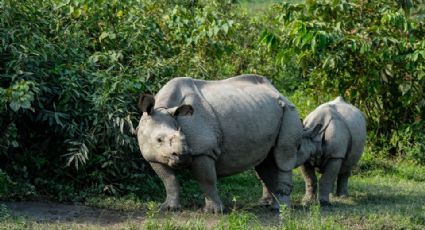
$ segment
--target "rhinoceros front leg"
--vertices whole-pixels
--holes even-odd
[[[270,154],[262,163],[255,167],[258,177],[260,178],[263,185],[263,194],[259,202],[263,204],[268,204],[272,205],[272,209],[279,210],[279,205],[285,205],[290,208],[290,195],[292,187],[292,171],[283,171],[279,170],[274,160],[274,156]]]
[[[199,185],[205,196],[205,201],[204,212],[215,213],[223,213],[223,205],[218,193],[217,186],[217,176],[216,172],[215,161],[211,157],[207,156],[199,156],[192,159],[192,169],[193,173],[199,184]]]
[[[347,172],[345,172],[338,175],[337,184],[337,186],[336,195],[339,196],[345,197],[349,195],[348,192],[348,178],[350,177],[351,173],[351,169]]]
[[[157,163],[150,163],[151,166],[156,173],[162,181],[165,187],[166,191],[166,198],[165,202],[161,204],[160,209],[162,211],[173,211],[178,210],[181,208],[179,200],[179,185],[175,175],[172,169],[169,167],[165,165]]]
[[[291,208],[291,204],[290,195],[292,191],[293,184],[292,180],[293,176],[292,175],[292,170],[287,171],[283,171],[279,170],[278,175],[276,192],[275,192],[278,203],[274,203],[273,206],[274,209],[279,208],[280,205],[284,205],[287,208]]]
[[[308,205],[312,204],[316,202],[317,192],[317,178],[316,176],[314,167],[312,166],[307,162],[300,167],[305,183],[305,194],[303,200],[303,205]]]
[[[342,159],[329,159],[325,166],[323,174],[320,179],[319,184],[319,201],[321,206],[329,206],[330,204],[329,199],[329,195],[332,191],[333,185],[339,173],[342,161]]]

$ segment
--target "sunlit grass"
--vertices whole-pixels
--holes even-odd
[[[183,211],[174,213],[158,213],[157,209],[161,201],[160,199],[148,202],[140,199],[136,196],[128,196],[120,198],[89,198],[87,204],[102,208],[132,211],[138,211],[144,213],[142,218],[133,218],[129,215],[128,220],[111,225],[104,225],[100,223],[48,222],[42,222],[20,217],[12,217],[4,214],[7,210],[2,211],[4,218],[0,222],[0,229],[21,229],[25,228],[38,229],[183,229],[328,229],[420,229],[425,226],[425,186],[423,174],[425,167],[421,166],[416,166],[408,162],[394,162],[390,161],[376,162],[370,162],[366,160],[361,162],[358,168],[350,179],[350,198],[331,197],[332,207],[323,209],[315,205],[308,207],[300,206],[304,190],[304,185],[299,170],[295,170],[293,199],[294,209],[286,210],[279,214],[271,212],[268,208],[256,206],[256,202],[261,194],[261,187],[252,170],[241,174],[225,178],[219,179],[219,188],[223,201],[228,209],[228,213],[221,215],[204,214],[200,210],[203,200],[202,195],[195,181],[190,178],[190,174],[181,176],[184,181],[182,195]]]

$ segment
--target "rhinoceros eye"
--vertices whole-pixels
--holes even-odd
[[[163,138],[159,137],[156,139],[158,143],[162,143],[163,142]]]

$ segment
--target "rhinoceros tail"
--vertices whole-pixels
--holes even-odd
[[[334,101],[335,102],[345,102],[345,101],[342,96],[339,96],[335,98]]]

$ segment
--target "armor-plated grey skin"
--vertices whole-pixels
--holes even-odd
[[[303,200],[304,204],[315,202],[317,191],[317,179],[315,173],[316,168],[322,175],[319,182],[319,201],[321,206],[329,206],[329,195],[332,191],[336,179],[337,183],[336,196],[348,196],[348,179],[351,174],[352,167],[357,164],[363,152],[366,139],[366,121],[361,111],[352,105],[345,102],[341,97],[337,97],[336,99],[327,103],[321,105],[308,115],[304,121],[304,131],[300,148],[298,154],[297,165],[302,165],[301,169],[305,182],[306,192]]]
[[[217,177],[231,175],[255,167],[258,176],[264,185],[262,201],[273,205],[277,209],[282,204],[290,205],[289,197],[292,190],[292,171],[297,161],[296,157],[297,149],[301,141],[303,129],[298,113],[293,105],[275,89],[266,78],[255,75],[243,75],[220,81],[206,81],[187,78],[176,78],[170,81],[154,97],[147,95],[141,96],[139,103],[139,108],[143,113],[138,126],[137,133],[138,142],[143,156],[152,166],[165,185],[167,195],[166,200],[161,206],[161,210],[174,210],[180,208],[179,199],[179,186],[173,170],[183,167],[190,168],[205,196],[205,204],[204,211],[216,213],[223,211],[223,206],[217,191]]]

